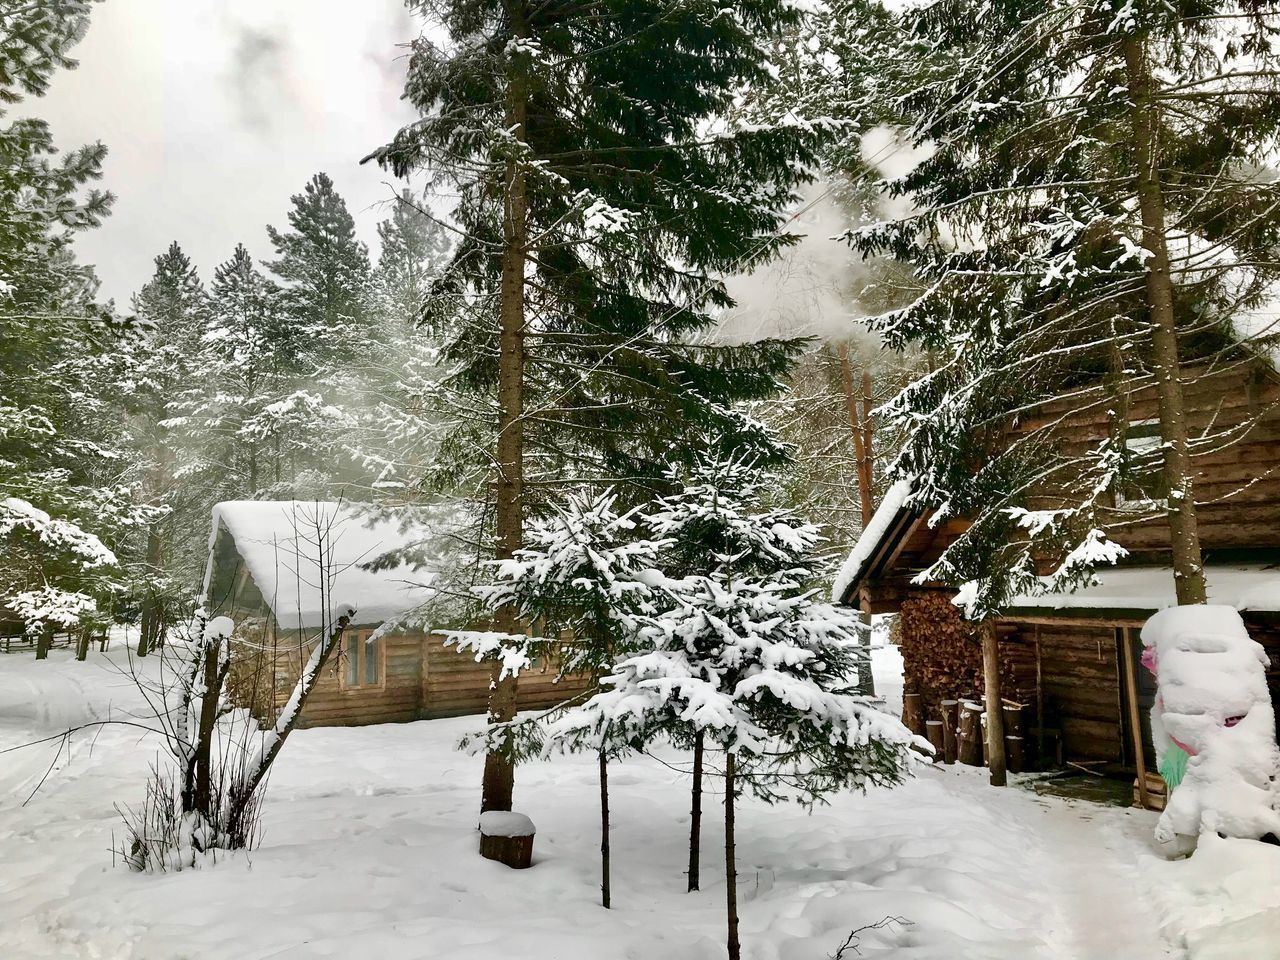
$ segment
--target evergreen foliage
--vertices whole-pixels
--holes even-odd
[[[113,434],[107,357],[117,344],[122,329],[95,300],[97,282],[91,269],[76,262],[71,245],[76,232],[97,226],[110,210],[112,196],[92,186],[100,177],[106,147],[96,143],[59,155],[46,122],[32,118],[11,119],[10,110],[44,94],[55,71],[76,66],[69,49],[83,36],[92,4],[86,0],[49,0],[43,3],[11,5],[0,11],[0,261],[0,509],[0,621],[16,622],[32,634],[102,621],[123,585],[115,551],[131,526],[147,522],[149,515],[120,476],[120,452]]]
[[[882,415],[909,435],[893,471],[915,479],[917,502],[935,509],[934,522],[962,515],[975,523],[923,577],[957,584],[971,581],[970,613],[987,615],[1021,592],[1070,587],[1124,552],[1101,532],[1109,523],[1154,514],[1168,515],[1181,602],[1195,602],[1201,575],[1188,451],[1233,442],[1242,431],[1189,438],[1181,410],[1180,357],[1242,363],[1238,340],[1266,349],[1258,312],[1273,298],[1277,271],[1274,179],[1258,175],[1278,146],[1274,4],[1128,2],[1096,5],[957,0],[888,12],[877,5],[851,0],[833,5],[800,49],[810,85],[798,88],[798,105],[848,120],[847,132],[828,160],[850,169],[862,158],[863,137],[879,124],[903,130],[902,148],[924,149],[927,158],[886,183],[891,195],[913,201],[914,211],[849,232],[848,241],[867,256],[893,256],[914,269],[923,291],[912,303],[879,316],[874,324],[890,347],[921,346],[937,365],[882,408]],[[1160,392],[1162,444],[1128,444],[1124,394],[1147,386]],[[1061,440],[1065,421],[1091,411],[1112,419],[1112,438],[1083,452]],[[1158,474],[1161,488],[1142,505],[1116,496]],[[1063,401],[1066,415],[1038,416],[1034,411],[1053,400]],[[1052,574],[1042,581],[1036,558],[1052,559]]]
[[[734,402],[771,393],[797,345],[774,341],[728,348],[708,340],[717,312],[731,304],[717,275],[762,264],[792,239],[775,233],[824,131],[808,123],[734,128],[723,121],[743,85],[769,83],[764,46],[794,14],[773,2],[736,4],[731,16],[716,8],[659,3],[592,6],[570,3],[508,7],[485,0],[459,0],[434,8],[450,36],[445,46],[424,38],[415,43],[406,95],[424,115],[374,157],[400,175],[423,167],[452,182],[459,197],[452,214],[461,234],[450,261],[432,287],[422,317],[440,339],[447,373],[439,397],[452,416],[434,484],[441,489],[481,490],[492,462],[476,453],[493,447],[498,376],[497,323],[511,162],[523,176],[529,269],[524,282],[529,316],[522,332],[527,482],[569,477],[630,484],[653,476],[654,463],[690,457],[707,428],[756,447],[766,444],[755,423],[732,414]],[[516,91],[526,118],[516,137],[503,108]]]

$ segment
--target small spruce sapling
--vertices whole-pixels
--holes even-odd
[[[527,533],[527,544],[511,559],[492,562],[494,581],[475,589],[488,609],[514,608],[519,622],[540,627],[522,634],[459,630],[446,635],[461,649],[502,660],[505,671],[517,671],[549,656],[558,661],[559,675],[588,674],[598,677],[611,673],[616,659],[635,650],[638,632],[653,607],[651,582],[656,555],[664,544],[643,538],[638,528],[635,509],[619,514],[616,493],[608,491],[595,497],[571,496],[546,518],[532,524]],[[572,736],[557,740],[564,749],[589,749],[598,753],[601,806],[602,904],[610,907],[608,788],[608,759],[635,747],[637,732],[624,723],[577,728]],[[505,724],[490,728],[489,748],[527,754],[529,739],[541,736],[537,724]],[[561,640],[563,631],[572,631],[572,640]]]
[[[817,528],[782,510],[764,508],[762,492],[778,486],[778,477],[748,457],[707,457],[700,459],[686,474],[672,468],[666,477],[678,492],[658,500],[648,520],[657,535],[669,541],[663,552],[660,563],[665,573],[677,577],[712,574],[767,575],[798,568],[804,557],[821,539]],[[687,891],[699,890],[702,777],[704,765],[705,731],[697,728],[692,735],[693,771]]]

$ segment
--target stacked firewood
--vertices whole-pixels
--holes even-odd
[[[933,742],[937,758],[977,765],[984,764],[984,730],[982,649],[976,624],[964,620],[947,592],[924,593],[903,603],[900,618],[900,643],[904,666],[904,721],[910,729]],[[1024,669],[1029,649],[1016,636],[1002,631],[1000,638],[1001,685],[1006,736],[1006,754],[1011,772],[1027,769],[1023,740],[1029,725],[1027,704],[1034,701],[1034,671]]]

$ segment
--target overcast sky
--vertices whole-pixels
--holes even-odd
[[[272,256],[264,225],[284,226],[290,199],[317,170],[330,173],[356,219],[360,234],[376,254],[376,221],[385,217],[390,178],[375,166],[359,166],[360,158],[390,138],[413,114],[401,100],[405,51],[397,46],[417,35],[419,28],[399,0],[109,0],[94,7],[88,37],[73,51],[81,67],[57,75],[48,96],[18,108],[49,120],[56,140],[64,149],[100,139],[110,148],[102,184],[119,198],[108,222],[77,241],[81,259],[96,265],[107,295],[124,308],[130,295],[151,275],[153,258],[176,239],[194,260],[205,281],[240,241],[260,260]]]

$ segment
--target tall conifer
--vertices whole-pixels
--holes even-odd
[[[414,46],[406,94],[423,115],[373,156],[400,175],[422,167],[450,180],[458,199],[452,214],[462,234],[448,267],[432,287],[423,318],[441,332],[455,428],[443,443],[440,484],[480,494],[493,484],[495,555],[507,559],[521,545],[524,516],[544,484],[567,477],[644,483],[664,459],[689,460],[708,428],[741,443],[764,445],[762,432],[732,410],[733,402],[770,393],[797,347],[777,341],[730,348],[709,340],[717,312],[732,303],[716,276],[762,264],[793,239],[775,233],[823,133],[803,121],[738,128],[724,121],[744,87],[769,83],[765,44],[796,16],[791,6],[769,0],[720,6],[622,2],[600,4],[452,0],[442,4],[411,4],[438,15],[449,37],[442,47],[423,37]],[[482,804],[487,809],[509,807],[512,781],[510,763],[491,753]],[[506,721],[514,707],[514,684],[498,681],[490,709],[494,722]],[[499,611],[499,628],[514,633],[513,612]]]

